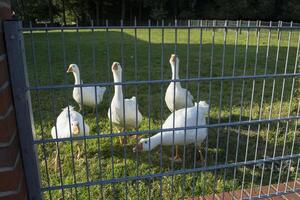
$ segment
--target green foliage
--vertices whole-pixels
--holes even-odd
[[[113,23],[118,24],[121,18],[132,23],[135,16],[141,22],[145,22],[149,19],[157,20],[164,19],[169,19],[173,20],[175,17],[179,19],[221,19],[244,20],[251,20],[278,21],[278,20],[300,22],[300,0],[294,0],[285,1],[281,0],[265,0],[261,1],[255,0],[192,0],[120,0],[113,1],[105,0],[57,0],[39,1],[28,0],[20,3],[14,2],[13,7],[18,17],[24,20],[44,20],[48,19],[53,22],[55,18],[57,22],[63,23],[65,17],[67,24],[78,21],[82,24],[90,24],[91,18],[97,24],[105,25],[105,20],[108,19]]]

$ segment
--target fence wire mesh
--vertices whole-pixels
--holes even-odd
[[[35,27],[31,26],[20,29],[24,36],[29,82],[27,89],[31,92],[32,110],[34,121],[34,141],[37,151],[41,181],[41,190],[45,199],[173,199],[204,198],[209,195],[225,198],[229,191],[238,199],[249,199],[266,197],[300,191],[300,185],[298,176],[300,151],[298,122],[299,118],[299,66],[298,62],[300,34],[298,26],[292,23],[272,22],[222,22],[188,21],[183,24],[176,21],[171,23],[149,21],[147,25],[138,25],[136,22],[130,25],[110,26],[107,20],[105,26],[94,26],[92,21],[89,27]],[[66,114],[63,119],[58,117],[62,111]],[[105,93],[98,87],[106,87]],[[66,72],[74,72],[74,77]],[[73,114],[81,117],[74,119]]]

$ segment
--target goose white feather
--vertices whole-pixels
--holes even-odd
[[[91,107],[96,107],[96,105],[101,103],[103,99],[103,96],[107,88],[98,86],[96,88],[96,92],[97,96],[95,96],[95,87],[91,86],[92,87],[82,87],[82,89],[79,87],[74,87],[73,92],[73,98],[79,105],[81,109],[81,105],[85,105]],[[67,72],[72,72],[74,76],[75,80],[75,85],[82,84],[83,84],[83,82],[80,78],[80,74],[79,67],[75,64],[70,64],[68,69]],[[81,101],[81,97],[83,98],[83,101]],[[81,96],[81,91],[82,91],[82,95]]]
[[[195,143],[199,145],[202,143],[207,136],[207,128],[202,128],[186,129],[186,140],[185,137],[185,132],[184,128],[189,127],[205,125],[206,121],[205,116],[208,111],[209,105],[204,101],[200,101],[199,103],[195,103],[194,107],[180,109],[171,114],[165,121],[161,129],[169,129],[173,128],[173,121],[174,123],[174,128],[182,128],[182,130],[174,130],[174,145],[181,145]],[[149,138],[145,138],[141,139],[134,149],[134,151],[149,151],[153,149],[160,144],[165,145],[173,145],[173,131],[162,131]],[[173,120],[175,116],[175,122]],[[197,134],[197,140],[195,139]]]
[[[81,114],[75,111],[73,107],[71,106],[67,106],[69,107],[64,108],[57,118],[56,123],[56,127],[54,126],[51,131],[52,138],[56,139],[57,138],[68,138],[72,136],[81,135],[89,135],[89,130],[90,130],[89,126],[85,123],[83,123],[83,118]]]
[[[81,135],[89,135],[89,133],[90,129],[88,125],[83,122],[83,118],[82,115],[74,110],[74,107],[70,106],[66,106],[68,107],[64,108],[57,118],[56,123],[56,124],[51,130],[51,134],[53,139],[62,138],[67,138],[74,137]],[[56,149],[57,147],[56,154],[54,161],[55,165],[55,169],[56,171],[59,166],[58,161],[59,156],[58,155],[58,148],[59,144],[57,144]],[[80,149],[78,145],[76,145],[77,147],[77,159],[81,158],[81,153]],[[77,141],[76,144],[78,143]]]
[[[138,109],[137,101],[135,96],[129,99],[124,99],[123,95],[122,86],[123,85],[114,85],[115,89],[113,98],[111,102],[111,105],[108,111],[108,117],[112,122],[113,125],[119,128],[127,128],[129,129],[134,128],[138,128],[142,120],[142,115]],[[112,71],[115,83],[121,83],[122,81],[122,70],[121,66],[118,62],[114,62],[112,65]],[[124,100],[124,105],[123,102],[123,98]],[[125,115],[124,113],[125,110]]]
[[[181,86],[180,82],[171,82],[168,87],[165,94],[165,101],[167,106],[171,112],[173,112],[182,108],[188,107],[192,107],[193,105],[193,97],[190,92],[186,89],[181,87]],[[171,66],[172,72],[172,80],[179,80],[179,57],[174,54],[172,54],[170,59],[169,61]],[[174,103],[174,95],[175,97],[175,106]],[[174,94],[175,91],[175,96]]]

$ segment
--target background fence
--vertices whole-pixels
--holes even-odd
[[[105,26],[69,27],[28,27],[16,29],[24,38],[28,80],[25,90],[30,92],[34,125],[34,143],[39,164],[40,186],[45,199],[71,198],[80,199],[126,199],[130,198],[169,199],[192,198],[212,194],[238,191],[235,198],[244,199],[264,197],[299,191],[298,177],[299,165],[299,131],[297,125],[299,117],[299,68],[298,64],[299,46],[299,28],[293,24],[273,23],[230,22],[205,24],[201,21],[189,21],[185,24],[178,24],[175,20],[174,25],[161,22],[155,27],[151,21],[147,26],[131,25],[109,26],[108,20]],[[168,61],[172,53],[177,53],[180,60],[179,74],[182,85],[192,93],[195,102],[205,101],[210,105],[206,125],[196,126],[200,128],[207,127],[209,133],[203,144],[204,163],[197,162],[195,145],[185,145],[179,150],[183,160],[179,163],[174,161],[175,145],[158,147],[150,152],[132,152],[137,140],[129,139],[126,145],[117,144],[117,136],[136,135],[147,137],[161,131],[163,122],[171,114],[164,102],[165,91],[170,82],[171,72]],[[77,103],[72,99],[73,77],[65,73],[70,63],[78,64],[83,82],[75,87],[102,86],[107,88],[103,101],[94,111],[86,106],[80,111],[86,123],[90,126],[90,135],[59,139],[52,139],[50,133],[61,110],[68,105],[74,105],[77,111]],[[119,132],[113,128],[107,117],[107,111],[114,93],[111,66],[117,60],[123,68],[123,87],[124,97],[136,96],[140,110],[144,118],[138,130],[127,130]],[[82,141],[83,157],[76,160],[74,142]],[[59,169],[55,171],[53,161],[58,142]],[[267,190],[261,189],[267,185]],[[170,161],[169,156],[174,156]],[[196,127],[184,127],[190,129]]]

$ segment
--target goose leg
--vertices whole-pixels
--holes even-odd
[[[198,148],[198,152],[200,156],[200,159],[197,161],[201,163],[204,162],[204,158],[201,150],[201,146],[199,143]]]
[[[122,137],[124,136],[119,136],[119,142],[121,145],[125,144],[125,138]],[[118,130],[119,134],[120,132],[124,132],[124,131],[123,127],[121,130]]]
[[[134,137],[136,140],[137,142],[139,138],[139,135],[136,134],[136,135]],[[136,129],[136,133],[138,132],[138,129]]]
[[[177,162],[181,162],[182,160],[179,154],[179,149],[178,145],[176,145],[175,154],[174,161]],[[171,160],[173,160],[171,156],[170,159]]]
[[[79,111],[82,111],[82,105],[83,104],[79,103]]]
[[[76,143],[77,150],[77,154],[76,157],[78,161],[81,157],[81,150],[78,143]]]
[[[55,169],[55,173],[59,167],[58,158],[58,145],[60,144],[56,144],[56,150],[55,157],[53,162]]]
[[[176,154],[174,159],[176,159],[174,160],[179,162],[182,161],[182,160],[179,154],[179,148],[177,144],[176,146]]]

